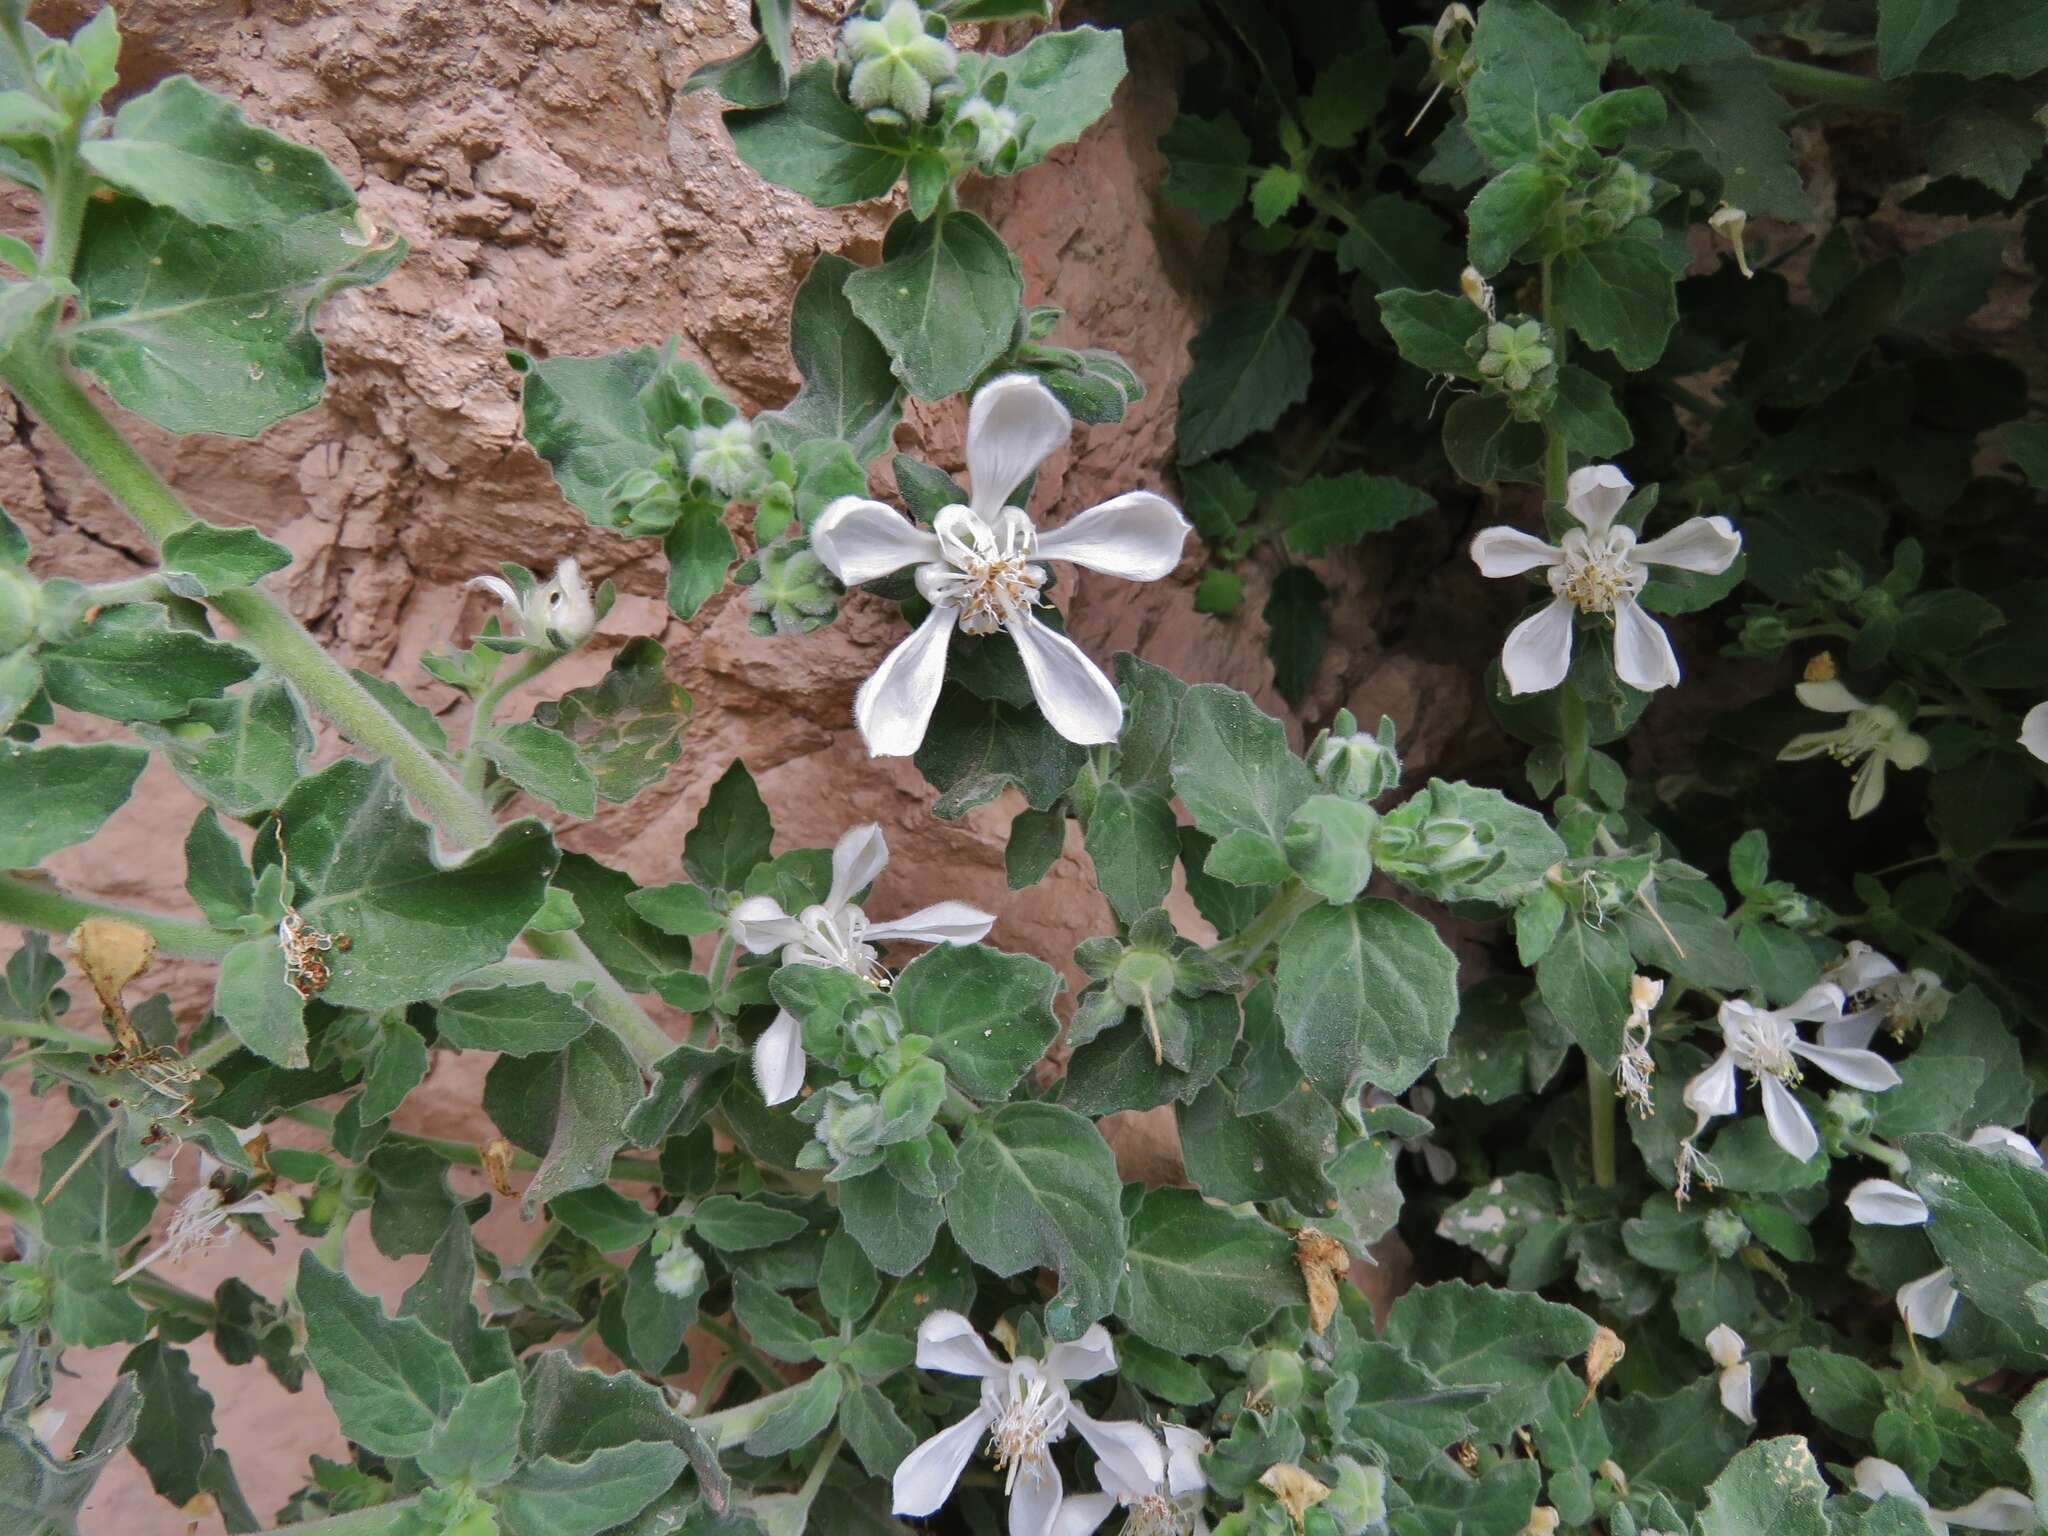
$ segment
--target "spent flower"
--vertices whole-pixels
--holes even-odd
[[[501,576],[481,575],[470,579],[465,586],[483,588],[498,600],[505,611],[501,626],[507,638],[520,640],[537,649],[560,651],[573,650],[589,638],[597,623],[596,604],[575,557],[561,559],[548,582],[535,584],[527,573],[508,567],[524,579],[517,584]]]
[[[1961,1508],[1938,1510],[1916,1489],[1906,1471],[1890,1461],[1869,1456],[1855,1464],[1854,1475],[1856,1491],[1875,1502],[1894,1497],[1915,1507],[1938,1532],[1945,1533],[1953,1529],[2004,1532],[2026,1532],[2038,1530],[2040,1523],[2032,1497],[2011,1488],[1992,1488]]]
[[[1747,1426],[1756,1423],[1753,1405],[1754,1385],[1751,1363],[1745,1358],[1747,1346],[1740,1334],[1723,1322],[1709,1332],[1704,1341],[1707,1352],[1717,1368],[1719,1396],[1725,1410]]]
[[[1833,730],[1805,733],[1793,738],[1777,754],[1779,761],[1799,761],[1825,754],[1853,772],[1849,806],[1850,819],[1859,819],[1877,808],[1884,795],[1887,767],[1914,771],[1925,764],[1931,751],[1927,739],[1913,732],[1895,709],[1863,700],[1832,677],[1802,682],[1794,689],[1800,701],[1814,711],[1847,716],[1843,724]]]
[[[1173,1424],[1162,1425],[1158,1434],[1138,1423],[1112,1422],[1096,1424],[1097,1434],[1119,1441],[1126,1455],[1100,1460],[1097,1470],[1102,1492],[1067,1496],[1053,1526],[1053,1536],[1090,1536],[1118,1509],[1124,1512],[1123,1536],[1207,1536],[1209,1527],[1202,1511],[1208,1485],[1199,1461],[1209,1444],[1197,1431]]]

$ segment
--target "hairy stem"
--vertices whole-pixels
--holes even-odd
[[[246,938],[243,934],[138,909],[79,898],[19,875],[0,874],[0,921],[54,933],[67,933],[89,918],[104,918],[129,923],[150,933],[164,955],[195,958],[218,958]]]
[[[421,1500],[422,1495],[414,1495],[360,1510],[350,1511],[314,1520],[280,1526],[266,1536],[362,1536],[381,1536],[396,1529],[401,1521]]]
[[[1906,101],[1905,93],[1895,84],[1837,70],[1781,58],[1764,57],[1763,61],[1770,83],[1782,93],[1835,107],[1883,111],[1902,111]]]

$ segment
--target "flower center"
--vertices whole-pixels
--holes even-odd
[[[986,558],[970,554],[962,563],[963,569],[950,595],[951,603],[962,611],[958,627],[965,633],[984,636],[1017,619],[1026,609],[1037,604],[1047,575],[1044,569],[1030,563],[1022,554]]]
[[[227,1225],[225,1203],[220,1193],[209,1185],[194,1191],[184,1199],[174,1213],[166,1232],[170,1255],[174,1258],[230,1241],[234,1233]]]
[[[1129,1513],[1124,1530],[1126,1536],[1185,1536],[1193,1527],[1176,1503],[1162,1490],[1157,1490],[1126,1503]]]
[[[1635,536],[1626,528],[1611,529],[1604,539],[1596,541],[1583,530],[1574,529],[1566,534],[1561,545],[1563,560],[1549,570],[1548,579],[1554,594],[1570,601],[1583,613],[1608,613],[1640,591],[1647,579],[1647,572],[1630,558]]]
[[[1761,1015],[1744,1020],[1734,1028],[1729,1039],[1730,1049],[1743,1066],[1759,1077],[1769,1075],[1787,1083],[1796,1083],[1800,1076],[1798,1063],[1790,1048],[1796,1034],[1790,1025],[1769,1015]]]
[[[811,962],[852,972],[879,986],[888,985],[888,973],[879,963],[876,949],[863,940],[867,925],[864,914],[859,907],[848,906],[835,911],[823,905],[814,905],[804,909],[797,920],[805,932],[798,945]]]
[[[1033,1478],[1044,1464],[1050,1444],[1065,1435],[1070,1401],[1064,1389],[1038,1373],[1034,1364],[1019,1362],[1027,1370],[1013,1370],[1009,1399],[991,1427],[992,1450],[997,1469],[1008,1469],[1006,1493],[1013,1490],[1020,1472],[1028,1467]]]
[[[1843,766],[1853,766],[1883,749],[1900,733],[1901,723],[1896,713],[1883,706],[1873,706],[1853,712],[1845,725],[1831,736],[1826,746],[1827,754]]]

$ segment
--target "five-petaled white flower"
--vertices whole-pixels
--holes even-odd
[[[1882,803],[1887,766],[1913,771],[1928,760],[1930,748],[1926,738],[1912,732],[1893,708],[1864,701],[1835,679],[1800,682],[1794,690],[1802,703],[1817,712],[1848,715],[1846,723],[1835,730],[1806,733],[1793,738],[1777,754],[1779,761],[1798,761],[1825,754],[1853,770],[1849,807],[1850,819],[1859,819]]]
[[[889,977],[877,960],[876,941],[969,944],[985,936],[995,917],[960,901],[942,901],[890,922],[872,923],[854,900],[884,869],[889,856],[881,829],[872,823],[852,828],[840,838],[832,854],[833,879],[825,900],[791,917],[772,896],[751,896],[734,907],[727,926],[732,938],[753,955],[781,949],[781,964],[837,967],[885,986]],[[765,1102],[776,1105],[794,1096],[802,1086],[806,1061],[799,1020],[783,1010],[754,1043],[753,1072]]]
[[[872,756],[907,756],[920,746],[943,683],[948,646],[955,628],[974,636],[1004,630],[1014,639],[1038,707],[1058,734],[1081,745],[1114,742],[1121,728],[1122,710],[1115,688],[1078,646],[1034,617],[1048,575],[1039,561],[1062,560],[1135,581],[1160,580],[1177,565],[1189,526],[1177,508],[1153,492],[1131,491],[1078,514],[1059,527],[1042,531],[1010,500],[1043,459],[1068,438],[1072,424],[1067,410],[1038,379],[1022,374],[1000,377],[976,392],[967,433],[970,501],[941,509],[928,531],[881,502],[845,496],[827,506],[810,534],[815,552],[841,581],[852,587],[916,565],[916,587],[933,608],[923,624],[889,654],[856,695],[855,718]]]
[[[1824,1046],[1866,1047],[1882,1023],[1897,1037],[1915,1027],[1935,1023],[1945,1015],[1950,996],[1937,974],[1924,968],[1904,972],[1889,958],[1862,941],[1850,941],[1841,959],[1823,973],[1824,979],[1840,987],[1848,1001],[1862,1004],[1836,1022],[1824,1025],[1819,1038]]]
[[[1636,601],[1654,564],[1713,575],[1726,571],[1741,551],[1741,537],[1724,516],[1693,517],[1657,538],[1638,544],[1635,531],[1615,521],[1634,487],[1613,464],[1582,467],[1570,476],[1565,507],[1578,524],[1555,546],[1510,526],[1482,529],[1472,541],[1471,555],[1484,576],[1509,577],[1543,569],[1554,598],[1551,603],[1510,631],[1501,657],[1512,693],[1542,692],[1559,686],[1569,670],[1576,613],[1613,614],[1615,672],[1625,683],[1645,691],[1678,684],[1681,672],[1667,635]]]
[[[1916,1489],[1903,1469],[1889,1461],[1873,1457],[1860,1460],[1854,1469],[1856,1492],[1874,1501],[1896,1497],[1916,1507],[1938,1532],[1947,1532],[1953,1528],[2000,1532],[2032,1532],[2041,1524],[2031,1496],[2009,1488],[1993,1488],[1963,1507],[1945,1510],[1934,1509],[1927,1498]]]
[[[2048,700],[2032,707],[2023,718],[2021,729],[2018,739],[2024,750],[2042,761],[2048,761]]]
[[[176,1260],[190,1253],[230,1243],[237,1231],[230,1218],[246,1215],[277,1215],[294,1220],[301,1214],[298,1198],[283,1189],[253,1193],[230,1203],[213,1182],[222,1165],[202,1149],[198,1161],[199,1184],[174,1210],[162,1242],[113,1278],[117,1285],[161,1260]],[[137,1183],[157,1194],[168,1186],[174,1169],[176,1150],[167,1158],[149,1157],[128,1171]],[[245,1145],[262,1132],[260,1126],[236,1134]]]
[[[1180,1425],[1163,1424],[1158,1436],[1142,1424],[1126,1422],[1097,1423],[1097,1432],[1122,1441],[1128,1456],[1100,1461],[1097,1470],[1104,1491],[1066,1498],[1053,1527],[1053,1536],[1091,1536],[1119,1506],[1127,1513],[1121,1536],[1207,1536],[1209,1527],[1203,1513],[1207,1484],[1199,1461],[1209,1444],[1198,1432]]]
[[[464,583],[467,587],[482,587],[498,599],[504,610],[501,629],[508,638],[522,640],[536,648],[559,651],[574,649],[588,639],[596,626],[597,616],[592,594],[575,558],[561,559],[549,581],[532,586],[523,598],[510,582],[498,575],[479,575]]]
[[[1097,1323],[1076,1342],[1051,1345],[1043,1360],[1021,1357],[1005,1363],[992,1353],[963,1314],[941,1310],[928,1315],[919,1326],[916,1363],[922,1369],[981,1378],[980,1404],[968,1416],[917,1446],[898,1466],[893,1477],[893,1513],[919,1518],[935,1513],[949,1495],[985,1434],[998,1469],[1006,1471],[1010,1536],[1051,1536],[1063,1502],[1063,1483],[1049,1451],[1072,1427],[1079,1432],[1101,1462],[1105,1477],[1125,1486],[1139,1486],[1148,1475],[1147,1465],[1134,1450],[1125,1428],[1097,1422],[1073,1402],[1067,1384],[1096,1378],[1116,1369],[1115,1352],[1107,1331]]]
[[[1721,1004],[1717,1019],[1725,1040],[1722,1055],[1686,1085],[1682,1098],[1698,1117],[1687,1147],[1715,1117],[1733,1114],[1738,1106],[1738,1068],[1751,1073],[1759,1086],[1771,1138],[1787,1153],[1804,1163],[1819,1151],[1819,1135],[1788,1085],[1799,1080],[1801,1058],[1849,1086],[1878,1092],[1896,1086],[1901,1080],[1893,1065],[1872,1051],[1805,1042],[1795,1027],[1799,1021],[1827,1024],[1840,1020],[1844,998],[1840,987],[1821,982],[1784,1009],[1770,1010],[1734,998]]]
[[[1923,1337],[1940,1338],[1949,1326],[1958,1297],[1952,1269],[1945,1266],[1901,1285],[1895,1295],[1895,1303],[1910,1332]],[[1846,1202],[1853,1220],[1864,1226],[1923,1226],[1931,1220],[1931,1213],[1919,1195],[1890,1179],[1874,1178],[1861,1181],[1850,1191]],[[1981,1127],[1967,1139],[1973,1147],[2002,1153],[2037,1169],[2043,1166],[2043,1157],[2034,1143],[2012,1130],[1994,1125]]]
[[[1719,1395],[1724,1409],[1744,1424],[1754,1425],[1753,1395],[1754,1391],[1751,1363],[1745,1359],[1746,1342],[1733,1328],[1724,1323],[1709,1332],[1704,1341],[1705,1347],[1718,1370]]]

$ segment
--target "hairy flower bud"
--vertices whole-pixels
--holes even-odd
[[[735,571],[735,581],[742,587],[751,630],[758,634],[804,634],[832,621],[844,590],[806,540],[799,537],[780,540],[761,549]]]
[[[960,105],[955,115],[955,121],[971,129],[974,135],[973,157],[975,164],[985,170],[996,169],[1005,150],[1018,142],[1021,119],[1015,111],[976,95]]]
[[[1639,170],[1627,160],[1610,160],[1587,194],[1587,211],[1594,228],[1602,235],[1613,233],[1650,214],[1656,178]]]
[[[847,22],[842,33],[844,51],[854,66],[846,89],[851,104],[872,116],[892,117],[908,123],[922,123],[929,117],[934,87],[950,79],[957,69],[958,55],[945,39],[942,20],[935,31],[916,0],[892,0],[879,17],[859,16]]]
[[[694,429],[690,436],[691,453],[688,462],[688,473],[727,500],[739,498],[750,489],[758,478],[762,467],[761,456],[755,445],[752,426],[744,418],[736,418],[718,426],[706,425]]]
[[[1750,1234],[1747,1225],[1734,1210],[1723,1207],[1708,1212],[1702,1223],[1702,1235],[1711,1249],[1723,1259],[1732,1258],[1748,1241]]]
[[[886,1116],[880,1101],[844,1083],[836,1083],[823,1091],[824,1107],[816,1123],[815,1136],[836,1163],[845,1163],[874,1152],[881,1144],[880,1138]]]
[[[1305,1375],[1300,1354],[1276,1349],[1263,1349],[1254,1354],[1246,1372],[1247,1403],[1263,1410],[1270,1407],[1291,1408],[1301,1400],[1305,1383]]]
[[[1335,1473],[1328,1499],[1319,1507],[1335,1524],[1342,1536],[1362,1536],[1381,1527],[1386,1518],[1386,1474],[1383,1468],[1363,1464],[1342,1454],[1333,1458]]]
[[[677,1240],[656,1258],[654,1268],[655,1288],[667,1296],[680,1299],[694,1295],[703,1289],[706,1281],[706,1266],[700,1255],[686,1242]]]
[[[1351,800],[1369,802],[1398,785],[1402,766],[1395,748],[1394,726],[1390,718],[1383,716],[1376,736],[1363,733],[1349,710],[1340,710],[1331,727],[1316,738],[1307,754],[1318,783],[1329,793]]]

